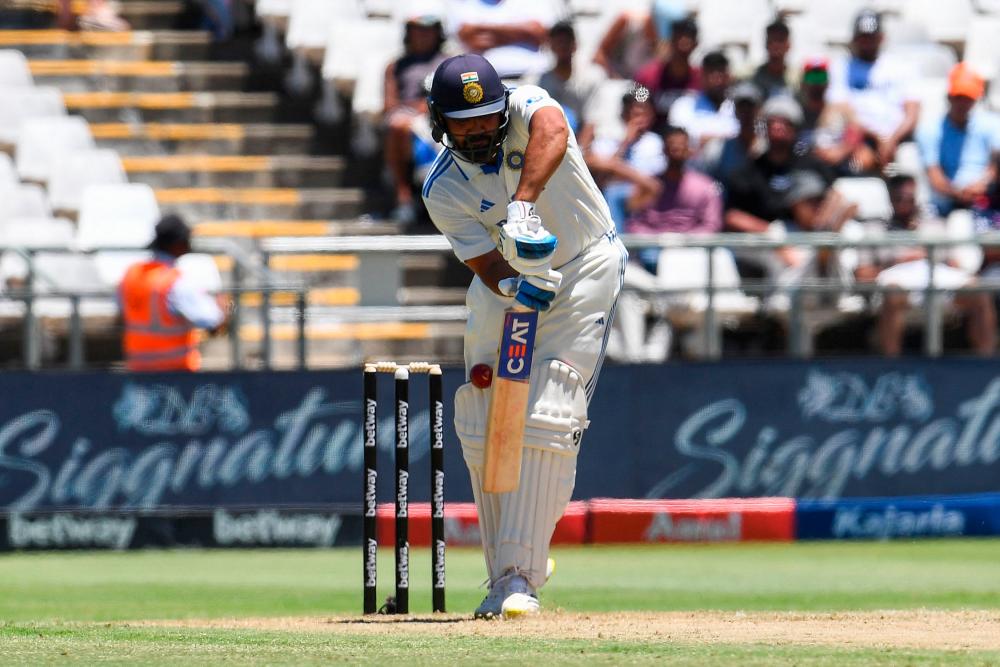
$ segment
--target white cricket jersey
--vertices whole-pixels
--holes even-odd
[[[546,107],[562,108],[543,89],[536,86],[522,86],[512,90],[509,101],[509,127],[497,165],[475,165],[443,149],[429,171],[423,186],[423,198],[434,224],[448,239],[457,257],[463,261],[483,255],[496,248],[499,226],[506,220],[506,208],[518,186],[529,134],[529,121],[535,110]],[[574,258],[595,241],[613,229],[614,225],[605,199],[591,176],[571,129],[567,152],[536,202],[536,211],[546,229],[558,238],[558,246],[553,257],[553,267],[557,269]]]

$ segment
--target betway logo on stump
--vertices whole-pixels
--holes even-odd
[[[58,514],[47,517],[29,518],[14,512],[8,519],[8,540],[11,548],[17,549],[36,548],[57,549],[64,548],[101,548],[122,550],[130,546],[137,522],[136,518],[120,517],[88,517],[69,514]]]
[[[669,513],[663,512],[655,515],[644,534],[645,541],[654,542],[666,541],[689,542],[724,542],[740,540],[742,528],[742,515],[734,511],[725,516],[674,516]]]
[[[267,510],[248,513],[232,514],[224,510],[216,510],[213,515],[213,536],[218,546],[305,546],[326,547],[333,546],[343,522],[339,515],[312,514],[283,515],[273,510]]]

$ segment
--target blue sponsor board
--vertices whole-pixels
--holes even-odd
[[[818,539],[865,539],[886,540],[925,537],[991,536],[1000,535],[1000,494],[975,494],[977,495],[850,499],[823,501],[799,500],[796,507],[796,538],[801,540]]]
[[[1000,360],[869,361],[781,361],[605,367],[588,410],[591,424],[582,439],[574,498],[703,498],[773,496],[819,499],[1000,493]],[[0,512],[148,510],[160,508],[291,508],[360,505],[362,495],[363,433],[362,372],[358,371],[171,374],[162,375],[13,373],[0,374]],[[426,376],[414,375],[410,384],[411,501],[424,502],[430,498],[429,431]],[[447,501],[470,501],[472,496],[461,450],[453,429],[453,395],[465,378],[459,368],[444,372],[445,494]],[[393,382],[379,383],[378,445],[382,503],[393,498]]]
[[[503,378],[522,381],[529,380],[537,325],[537,311],[506,310],[501,341],[497,376]]]

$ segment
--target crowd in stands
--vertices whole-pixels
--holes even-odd
[[[388,69],[386,88],[386,156],[396,183],[398,220],[413,221],[417,204],[411,192],[436,148],[426,132],[414,131],[409,142],[400,132],[412,126],[420,108],[417,79],[434,70],[449,36],[456,50],[484,53],[511,84],[536,83],[561,102],[620,231],[635,234],[735,232],[776,236],[791,232],[839,232],[852,237],[902,230],[945,233],[954,224],[981,231],[998,228],[1000,119],[982,105],[986,81],[969,63],[959,62],[950,68],[944,110],[921,109],[920,72],[913,62],[884,53],[884,15],[866,8],[854,17],[849,45],[841,55],[822,48],[795,67],[788,60],[796,35],[780,13],[764,30],[764,61],[736,71],[726,50],[700,47],[698,18],[676,0],[653,0],[646,12],[623,12],[612,21],[590,57],[580,57],[573,23],[559,19],[533,0],[465,0],[448,5],[466,8],[447,17],[413,16],[407,24],[406,54]],[[809,277],[834,277],[846,284],[869,281],[910,290],[926,288],[930,271],[920,248],[835,254],[787,248],[769,254],[740,252],[730,254],[741,278],[791,285]],[[992,298],[967,293],[952,301],[956,309],[968,314],[970,346],[979,353],[991,354],[995,348],[996,314]],[[877,344],[882,353],[899,355],[906,310],[920,300],[904,293],[869,299],[879,313]],[[934,269],[936,287],[953,288],[974,283],[980,271],[1000,276],[1000,256],[989,250],[978,266],[944,257]],[[888,194],[891,207],[878,219],[861,219],[857,203],[838,186],[847,178]],[[613,123],[598,109],[609,80],[626,82]],[[660,258],[654,250],[633,256],[636,266],[655,278]],[[415,99],[410,105],[389,91],[406,86],[411,81]],[[782,307],[781,293],[768,300],[768,306]],[[412,163],[417,166],[416,179],[405,179]],[[418,158],[408,146],[420,147],[424,157]]]

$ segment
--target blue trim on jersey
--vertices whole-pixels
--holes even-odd
[[[492,164],[481,165],[481,169],[484,174],[498,174],[501,167],[502,167],[504,158],[504,152],[502,148],[498,152],[496,163]]]
[[[453,161],[455,165],[455,166],[466,181],[469,181],[469,178],[461,168],[461,167],[458,161]]]
[[[435,180],[445,173],[450,166],[455,161],[447,150],[437,157],[440,162],[435,162],[430,171],[422,190],[422,196],[425,198],[429,196],[432,187]]]
[[[603,364],[606,353],[606,349],[618,302],[618,296],[616,296],[605,322],[605,327],[600,354],[593,374],[586,384],[585,388],[588,404],[592,398]],[[606,235],[610,242],[618,246],[621,253],[619,276],[619,296],[624,285],[625,272],[628,259],[628,254],[627,250],[618,238],[615,231],[610,231]]]

